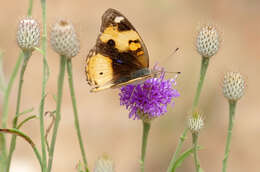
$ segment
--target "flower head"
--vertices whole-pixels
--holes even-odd
[[[119,93],[120,99],[120,104],[125,106],[130,111],[129,118],[140,119],[146,119],[150,120],[157,117],[161,116],[167,112],[167,105],[171,103],[173,99],[179,96],[179,94],[176,89],[172,88],[175,84],[175,79],[167,79],[169,80],[164,79],[164,73],[163,71],[159,78],[151,78],[140,84],[134,85],[130,84],[121,88],[121,92]]]
[[[240,73],[236,72],[229,72],[224,75],[223,86],[223,93],[225,97],[229,100],[235,101],[240,99],[244,94],[245,88],[245,81],[243,77]]]
[[[40,27],[38,22],[34,19],[30,17],[26,17],[20,21],[18,26],[16,39],[17,39],[18,46],[23,50],[29,51],[33,51],[34,49],[34,47],[38,47],[40,42]]]
[[[195,111],[192,115],[188,120],[188,126],[191,132],[193,133],[197,133],[203,128],[204,124],[204,119],[202,115],[201,116],[200,112]]]
[[[67,57],[67,58],[71,58],[75,56],[79,53],[80,47],[80,43],[74,28],[72,24],[68,21],[64,20],[60,20],[54,24],[51,30],[50,37],[50,39],[51,45],[55,52],[59,54],[59,55],[63,55]]]
[[[217,29],[214,25],[208,24],[204,26],[203,26],[199,31],[197,36],[196,45],[198,53],[202,56],[207,58],[211,57],[217,53],[219,49],[220,43],[220,36]]]
[[[114,172],[114,164],[112,160],[106,155],[103,155],[102,157],[97,160],[95,165],[94,172]]]

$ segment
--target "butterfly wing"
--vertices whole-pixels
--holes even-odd
[[[145,76],[149,74],[149,56],[147,50],[143,41],[140,36],[136,30],[126,17],[116,10],[112,9],[108,9],[102,16],[101,32],[98,37],[96,43],[94,47],[89,53],[87,59],[86,71],[87,79],[88,83],[94,87],[91,91],[97,91],[115,86]]]

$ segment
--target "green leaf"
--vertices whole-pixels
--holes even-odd
[[[38,48],[39,47],[34,47],[35,50],[39,52],[43,55],[43,53],[42,49]]]
[[[25,119],[19,124],[17,128],[20,129],[24,124],[32,119],[37,118],[37,116],[35,115],[31,115],[33,116],[30,116]]]
[[[172,172],[175,172],[176,168],[180,167],[184,160],[193,153],[194,149],[193,147],[189,149],[182,153],[176,161],[173,167]],[[199,151],[201,148],[202,147],[198,147]],[[203,172],[202,168],[201,170],[200,168],[201,171],[199,172]]]
[[[18,118],[22,115],[23,115],[33,112],[34,108],[29,108],[31,109],[28,109],[24,111],[19,113],[19,115],[14,118],[13,121],[18,120]]]
[[[180,156],[176,161],[173,168],[173,172],[174,172],[176,168],[180,167],[184,160],[190,155],[191,155],[192,152],[193,154],[194,148],[193,147],[189,149],[181,154]]]
[[[29,108],[31,109],[24,110],[24,111],[19,113],[19,117],[21,115],[26,115],[24,114],[30,113],[34,111],[34,108]]]
[[[5,129],[7,128],[0,128],[0,132],[3,133],[7,133],[21,137],[27,141],[33,148],[35,145],[31,138],[21,131],[15,128]]]

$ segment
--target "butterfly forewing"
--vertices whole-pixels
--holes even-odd
[[[87,79],[89,84],[94,86],[94,89],[99,90],[111,87],[116,85],[120,85],[124,82],[128,82],[132,80],[136,80],[138,77],[142,77],[150,73],[148,72],[139,76],[133,77],[136,73],[140,73],[139,70],[148,69],[149,65],[149,58],[147,50],[141,38],[136,30],[126,17],[116,10],[112,9],[108,9],[102,16],[101,32],[98,37],[96,43],[94,47],[89,53],[87,60],[86,71]]]

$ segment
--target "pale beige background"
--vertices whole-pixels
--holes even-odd
[[[86,55],[95,42],[99,29],[103,12],[110,7],[118,9],[127,16],[142,36],[150,53],[150,65],[154,65],[157,61],[169,71],[181,71],[177,87],[181,95],[176,101],[176,106],[169,109],[167,115],[153,122],[148,144],[146,164],[146,171],[153,172],[165,172],[169,162],[178,142],[178,138],[186,125],[187,113],[189,112],[199,76],[200,58],[194,47],[195,34],[199,24],[209,20],[218,25],[222,33],[223,43],[218,54],[211,59],[199,106],[206,116],[205,127],[200,136],[198,143],[204,147],[199,153],[202,167],[207,172],[216,172],[221,170],[228,120],[228,105],[221,92],[221,81],[223,74],[227,71],[239,71],[246,77],[248,87],[245,95],[238,104],[230,157],[227,171],[234,172],[258,172],[260,168],[259,133],[260,129],[259,98],[260,48],[260,1],[254,0],[209,0],[165,0],[159,1],[153,0],[101,1],[79,0],[75,1],[61,0],[48,0],[47,5],[47,16],[48,28],[59,18],[70,19],[75,25],[81,40],[81,52],[73,61],[75,85],[81,125],[89,166],[92,171],[97,158],[105,152],[114,160],[117,172],[132,172],[139,171],[139,165],[141,134],[142,129],[141,122],[128,119],[128,111],[119,105],[118,90],[110,90],[94,94],[89,93],[90,88],[85,81],[84,68]],[[76,135],[73,125],[73,117],[69,92],[66,77],[62,110],[62,118],[55,151],[53,171],[58,172],[62,171],[66,172],[75,171],[75,166],[81,158]],[[28,0],[10,0],[1,2],[0,13],[0,47],[4,53],[4,70],[8,78],[19,54],[15,39],[17,21],[27,13]],[[39,105],[41,92],[42,61],[41,55],[35,51],[26,70],[21,109],[23,110],[34,107],[36,114]],[[19,138],[12,165],[12,172],[34,172],[40,170],[39,165],[29,145]],[[59,57],[48,46],[48,61],[51,73],[47,87],[46,110],[54,110],[55,103],[51,95],[56,94],[56,87]],[[22,128],[36,143],[40,147],[39,120],[33,120]],[[9,127],[14,113],[17,89],[17,83],[10,98]],[[177,171],[183,172],[194,171],[193,160],[190,156]],[[41,22],[41,13],[40,2],[34,3],[33,16]],[[164,59],[177,47],[181,48],[176,54],[165,61]],[[185,143],[185,149],[191,146],[190,133]]]

